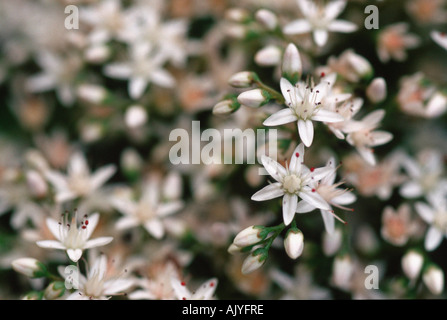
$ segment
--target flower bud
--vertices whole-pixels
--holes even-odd
[[[360,55],[351,50],[347,50],[349,51],[346,51],[346,59],[349,64],[354,72],[359,76],[362,78],[367,78],[371,76],[373,71],[372,67],[369,61]]]
[[[351,279],[354,271],[354,267],[353,263],[351,259],[347,254],[342,256],[337,256],[334,260],[332,274],[332,280],[335,286],[341,289],[345,290],[349,289],[351,283]]]
[[[248,71],[243,71],[235,74],[228,81],[230,85],[236,88],[246,88],[251,86],[253,82],[253,80],[256,76],[254,72]]]
[[[426,270],[423,275],[423,281],[432,294],[436,295],[440,295],[443,291],[444,287],[444,274],[442,270],[437,266],[433,265],[430,265]]]
[[[244,105],[250,107],[256,108],[261,106],[268,102],[270,98],[270,94],[266,91],[261,89],[255,89],[247,91],[246,91],[238,95],[237,101],[242,105]]]
[[[297,258],[302,254],[304,246],[304,237],[301,231],[297,229],[290,229],[288,232],[284,241],[284,244],[285,250],[287,254],[291,259],[295,259]]]
[[[142,106],[138,105],[133,105],[128,108],[125,113],[124,117],[126,125],[130,128],[135,128],[140,127],[146,123],[148,117],[146,111]]]
[[[244,274],[248,274],[260,268],[265,262],[267,257],[265,253],[261,253],[255,254],[256,251],[252,253],[244,260],[241,271]]]
[[[88,102],[98,104],[104,101],[107,95],[106,89],[101,86],[89,84],[82,84],[77,88],[77,93],[78,97]]]
[[[264,9],[261,9],[256,12],[255,17],[258,22],[268,30],[273,30],[277,27],[278,23],[278,19],[276,15],[272,12],[268,10]]]
[[[297,48],[294,44],[290,43],[287,47],[284,53],[282,65],[282,72],[283,76],[294,82],[298,81],[301,76],[302,70],[302,65],[300,56],[299,52]]]
[[[238,246],[233,243],[232,243],[227,250],[228,252],[229,253],[233,255],[233,254],[240,253],[242,248]]]
[[[28,277],[33,278],[37,278],[44,277],[47,273],[46,267],[40,262],[37,260],[33,258],[19,258],[21,259],[17,259],[12,262],[12,267],[15,271],[20,273]]]
[[[386,99],[387,91],[387,86],[385,80],[382,78],[375,78],[366,89],[366,94],[369,100],[374,103],[379,103]]]
[[[51,283],[47,286],[47,287],[44,292],[44,298],[48,300],[53,300],[61,297],[65,292],[65,283],[61,281],[56,281]]]
[[[226,99],[226,100],[221,101],[214,106],[212,112],[216,115],[226,115],[236,111],[240,106],[240,104],[238,101],[230,99]]]
[[[281,57],[282,53],[280,48],[276,46],[272,45],[270,45],[260,50],[255,54],[255,58],[254,59],[257,64],[261,66],[275,66],[279,64],[281,60]]]
[[[405,254],[402,259],[402,268],[406,276],[411,280],[412,280],[418,277],[422,268],[423,264],[423,257],[419,252],[412,250],[411,250]]]
[[[247,10],[240,8],[229,8],[225,13],[225,18],[231,21],[236,22],[241,22],[241,23],[247,20],[249,16],[249,14]]]
[[[326,256],[332,256],[340,249],[342,242],[342,231],[338,228],[336,228],[332,234],[325,232],[323,236],[323,251]]]
[[[255,244],[263,239],[260,235],[260,234],[263,228],[262,226],[251,226],[246,228],[237,234],[233,242],[235,245],[242,248],[248,246]]]

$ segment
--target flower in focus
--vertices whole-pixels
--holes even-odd
[[[65,250],[72,261],[77,262],[81,257],[84,250],[105,245],[109,243],[113,240],[113,237],[99,237],[94,239],[90,239],[99,221],[99,214],[95,213],[90,216],[84,215],[83,219],[79,227],[77,225],[77,210],[72,218],[70,222],[68,219],[68,213],[63,215],[63,219],[59,222],[52,218],[47,218],[46,223],[48,228],[56,240],[45,240],[37,241],[36,243],[39,247],[53,249]]]
[[[343,20],[335,20],[345,8],[347,1],[343,0],[330,1],[324,6],[309,0],[297,0],[299,8],[305,19],[298,19],[291,22],[284,26],[283,31],[286,34],[300,34],[312,32],[315,43],[319,46],[324,46],[328,40],[329,32],[336,32],[349,33],[357,30],[357,26],[351,22]]]

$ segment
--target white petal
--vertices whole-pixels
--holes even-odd
[[[116,169],[115,165],[107,165],[97,170],[93,175],[90,181],[92,190],[96,190],[97,189],[113,176],[116,171]]]
[[[157,210],[157,215],[163,217],[174,213],[180,210],[184,205],[185,204],[181,201],[175,201],[168,203],[159,205],[158,209]]]
[[[351,204],[356,201],[357,198],[356,197],[353,193],[349,192],[348,192],[343,193],[343,194],[333,198],[331,201],[336,204],[343,205]]]
[[[130,216],[126,216],[119,218],[115,225],[116,229],[119,230],[123,230],[133,228],[139,225],[140,223],[140,222],[136,217]]]
[[[300,201],[297,206],[296,213],[307,213],[312,211],[316,209],[317,208],[306,201]]]
[[[60,249],[64,250],[66,249],[64,245],[61,242],[53,240],[43,240],[41,241],[37,241],[36,243],[39,247],[51,249]]]
[[[85,157],[81,152],[75,152],[70,159],[67,170],[70,176],[85,175],[89,175],[90,171]]]
[[[81,257],[83,253],[83,250],[81,249],[67,249],[67,253],[71,261],[72,260],[73,262],[77,262]]]
[[[170,88],[174,87],[176,82],[174,77],[169,73],[166,71],[162,69],[157,69],[159,70],[154,70],[151,75],[151,80],[156,84],[162,87],[169,88]]]
[[[295,149],[292,155],[289,166],[289,169],[291,172],[298,173],[301,171],[301,165],[303,161],[305,152],[303,143],[300,143]]]
[[[184,298],[189,299],[191,296],[191,294],[184,284],[183,286],[182,283],[178,278],[174,277],[172,278],[171,279],[171,285],[174,290],[175,294],[179,300],[186,299]]]
[[[283,207],[282,209],[283,213],[283,217],[284,223],[287,227],[292,221],[294,217],[296,210],[298,202],[298,196],[294,194],[293,195],[286,193],[283,198]]]
[[[299,135],[302,141],[306,147],[308,147],[312,144],[314,133],[313,125],[312,121],[308,120],[305,121],[300,119],[299,121],[298,119],[298,129]]]
[[[295,87],[285,78],[281,78],[280,81],[280,86],[281,92],[286,101],[286,105],[289,105],[291,102],[291,94],[292,96],[295,92]]]
[[[306,20],[302,19],[298,19],[291,22],[284,26],[283,31],[286,34],[301,34],[311,32],[312,28],[311,24]]]
[[[61,226],[59,222],[51,218],[47,218],[46,220],[46,224],[48,228],[53,235],[57,240],[61,241],[60,234],[61,236]]]
[[[129,96],[133,99],[135,100],[141,98],[146,88],[148,83],[147,79],[146,79],[142,77],[135,77],[130,79],[128,86]]]
[[[445,34],[438,31],[432,31],[430,34],[433,40],[442,47],[447,50],[447,37]]]
[[[425,243],[424,243],[426,251],[432,251],[436,249],[440,244],[442,240],[443,236],[442,232],[438,229],[434,227],[430,227],[425,237]]]
[[[282,190],[280,182],[276,182],[268,185],[254,194],[251,198],[252,200],[257,201],[264,201],[276,198],[281,196],[284,195],[284,191]]]
[[[264,167],[267,171],[276,181],[281,182],[283,177],[286,175],[286,169],[280,164],[276,161],[271,158],[264,155],[261,157],[261,161]]]
[[[336,170],[334,167],[330,167],[326,166],[324,167],[322,167],[313,169],[313,172],[310,173],[310,175],[313,179],[315,181],[321,180],[322,179],[329,175],[333,174]]]
[[[366,116],[362,119],[362,122],[366,123],[370,127],[376,127],[383,118],[385,115],[385,110],[381,109],[380,109],[373,112]]]
[[[430,224],[431,223],[433,222],[435,214],[433,209],[429,206],[426,204],[422,202],[416,202],[415,207],[415,208],[417,212],[424,221]]]
[[[375,166],[376,164],[376,160],[372,149],[364,147],[358,147],[357,150],[362,157],[366,162],[372,166]]]
[[[317,113],[313,116],[312,115],[312,120],[326,122],[332,123],[336,122],[340,122],[345,120],[341,115],[335,112],[330,111],[325,109],[319,109]]]
[[[164,233],[164,227],[162,223],[159,219],[152,219],[143,224],[145,228],[154,238],[159,239],[160,239],[163,237]]]
[[[263,125],[268,126],[276,126],[297,121],[297,118],[298,119],[296,115],[290,108],[286,108],[279,111],[273,114],[263,122]]]
[[[218,282],[217,278],[213,278],[209,280],[208,280],[197,289],[192,298],[203,300],[210,300],[214,294]]]
[[[88,216],[88,225],[87,230],[86,239],[90,238],[96,227],[99,221],[99,215],[98,213],[94,213]]]
[[[326,232],[331,235],[334,233],[335,227],[335,222],[334,217],[330,211],[324,210],[320,210],[324,223]]]
[[[354,23],[342,20],[337,20],[333,21],[329,24],[328,29],[329,31],[345,33],[349,33],[353,32],[357,30],[357,26]]]
[[[373,142],[371,145],[372,147],[384,144],[392,140],[393,138],[393,134],[390,133],[385,131],[375,131],[371,133]]]
[[[331,20],[337,17],[344,9],[346,5],[347,1],[345,0],[335,0],[337,1],[332,1],[328,2],[324,10],[326,18],[329,20]]]
[[[104,295],[113,295],[122,293],[129,289],[134,283],[135,282],[129,279],[116,279],[114,280],[106,281],[103,286],[104,292],[103,290]]]
[[[86,241],[88,242],[84,245],[84,249],[87,249],[102,246],[106,245],[113,241],[113,237],[100,237],[98,238],[93,239]]]
[[[327,202],[317,193],[309,190],[307,192],[307,190],[299,193],[299,197],[303,200],[307,202],[311,205],[317,208],[325,210],[331,210],[331,208]]]
[[[317,29],[313,31],[313,36],[315,43],[319,46],[323,46],[326,44],[328,37],[328,32],[325,30],[321,29]]]
[[[422,195],[423,193],[422,187],[417,183],[413,181],[409,181],[409,182],[404,183],[399,190],[401,195],[406,198],[416,198]]]
[[[69,189],[67,180],[64,175],[63,175],[56,171],[49,171],[45,172],[45,174],[46,179],[57,189],[60,190],[67,190]]]
[[[104,72],[108,77],[120,79],[125,79],[129,78],[132,74],[132,70],[129,65],[122,63],[116,63],[105,66],[104,71]]]
[[[25,84],[28,91],[33,92],[38,92],[47,91],[52,89],[57,85],[57,81],[54,76],[44,73],[40,73],[38,74],[33,76],[27,79],[26,84]]]

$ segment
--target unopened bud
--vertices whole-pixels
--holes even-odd
[[[15,271],[20,273],[28,277],[33,278],[37,278],[44,277],[47,273],[46,267],[40,262],[37,260],[33,258],[19,258],[21,259],[17,259],[12,262],[12,267]]]
[[[250,107],[256,108],[261,106],[267,103],[270,99],[270,95],[266,90],[258,89],[254,89],[252,90],[246,91],[240,94],[239,95],[237,99],[240,104],[243,105]]]
[[[260,234],[263,228],[262,226],[250,226],[238,233],[235,238],[233,242],[236,246],[240,247],[244,247],[252,245],[262,240],[262,238]]]
[[[418,252],[413,250],[411,250],[405,254],[402,259],[402,268],[406,276],[411,280],[412,280],[418,277],[422,268],[424,259],[422,255]]]
[[[148,118],[146,110],[141,106],[139,105],[133,105],[128,108],[125,113],[124,117],[126,125],[130,128],[135,128],[143,126],[146,123]]]
[[[122,152],[120,161],[123,172],[128,176],[132,177],[139,176],[144,164],[144,161],[136,150],[132,148],[127,148]]]
[[[213,114],[218,115],[226,115],[234,112],[240,107],[240,103],[236,100],[231,99],[228,99],[221,101],[214,106],[212,112]]]
[[[233,243],[232,243],[227,250],[228,252],[229,253],[233,255],[233,254],[240,253],[242,248],[240,247],[239,247]]]
[[[293,230],[292,228],[291,230],[289,230],[284,241],[284,244],[285,250],[287,254],[290,258],[295,259],[299,257],[302,254],[304,246],[304,237],[301,231],[297,229]]]
[[[444,287],[444,274],[442,270],[437,266],[433,265],[430,265],[426,270],[423,275],[423,281],[432,294],[436,295],[440,295],[443,291]]]
[[[62,297],[65,292],[65,283],[61,281],[56,281],[51,283],[50,283],[47,287],[44,292],[44,298],[48,300],[52,300]]]
[[[244,274],[248,274],[260,268],[265,262],[267,257],[265,253],[256,253],[256,251],[252,253],[244,260],[241,271]]]
[[[344,290],[349,289],[351,283],[351,279],[354,271],[354,267],[351,259],[347,254],[342,256],[337,256],[334,260],[332,274],[332,280],[335,286],[339,288]]]
[[[245,88],[249,87],[253,84],[253,80],[257,77],[255,73],[250,71],[243,71],[235,74],[229,79],[228,83],[232,86],[236,88]]]
[[[356,54],[353,50],[349,50],[345,52],[346,56],[346,58],[353,71],[362,78],[366,79],[372,76],[373,70],[371,65],[369,61],[360,55]]]
[[[98,104],[104,101],[106,97],[107,93],[105,89],[102,86],[89,84],[83,84],[78,87],[77,91],[78,97],[88,102]]]
[[[282,72],[283,76],[294,82],[298,81],[301,76],[302,72],[302,65],[300,56],[299,52],[297,48],[294,44],[290,43],[287,47],[284,53],[282,65]]]
[[[387,86],[385,81],[384,78],[375,78],[366,89],[366,94],[369,100],[374,103],[379,103],[386,99],[387,91]]]
[[[85,60],[91,63],[102,63],[107,59],[110,57],[111,52],[109,48],[107,46],[103,45],[96,45],[98,46],[93,46],[86,49],[84,54]]]
[[[340,249],[342,241],[342,231],[338,228],[336,228],[333,233],[331,233],[325,232],[323,236],[323,251],[326,256],[331,256],[333,255]]]
[[[254,59],[257,64],[261,66],[275,66],[279,64],[281,60],[282,54],[281,49],[278,47],[274,45],[270,45],[258,51],[255,55]]]
[[[261,9],[256,12],[255,17],[258,22],[268,30],[274,30],[278,25],[278,19],[276,15],[272,12],[268,10],[264,9]]]
[[[244,22],[248,19],[249,15],[248,11],[244,9],[240,8],[229,8],[225,13],[225,18],[231,21],[235,22],[239,22],[243,23]]]

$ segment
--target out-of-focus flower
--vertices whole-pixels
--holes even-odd
[[[410,0],[405,3],[405,8],[410,15],[419,23],[423,24],[427,24],[442,23],[446,21],[447,17],[447,12],[445,9],[446,0]]]
[[[301,231],[299,230],[290,229],[287,234],[284,241],[284,247],[287,254],[291,259],[296,259],[302,254],[304,247],[304,237]]]
[[[176,295],[177,299],[182,300],[211,300],[215,299],[214,295],[218,282],[219,281],[215,278],[208,280],[204,283],[196,290],[192,293],[186,286],[186,282],[182,281],[175,277],[173,277],[171,281],[172,286]]]
[[[417,278],[421,272],[424,260],[422,254],[414,250],[409,250],[402,258],[402,268],[406,276],[411,280],[413,280]]]
[[[353,23],[348,21],[336,19],[344,9],[347,3],[345,0],[338,0],[329,2],[324,6],[319,3],[307,0],[297,0],[299,8],[305,19],[298,19],[291,22],[284,26],[283,31],[286,34],[300,34],[312,32],[315,43],[319,46],[324,46],[328,40],[329,32],[336,32],[349,33],[357,30],[357,26]]]
[[[158,240],[164,236],[166,227],[165,226],[164,219],[168,216],[182,209],[184,205],[182,200],[172,199],[164,202],[163,195],[160,191],[161,182],[155,177],[151,177],[143,182],[140,199],[137,201],[129,197],[121,197],[115,196],[111,198],[111,205],[125,215],[116,222],[116,228],[120,230],[132,228],[141,225],[153,236]]]
[[[263,155],[262,162],[264,167],[268,172],[276,181],[263,188],[252,196],[252,200],[259,201],[263,201],[272,199],[283,196],[282,205],[283,218],[285,225],[289,225],[292,221],[298,206],[299,198],[308,203],[315,208],[330,210],[329,204],[318,194],[313,186],[313,182],[321,180],[325,176],[330,173],[333,169],[328,167],[314,168],[308,169],[302,162],[304,158],[304,145],[300,144],[295,150],[293,154],[287,169],[271,158]]]
[[[366,79],[373,75],[373,68],[371,64],[367,59],[360,55],[355,52],[351,49],[347,49],[341,54],[337,57],[333,56],[330,56],[327,61],[327,65],[322,67],[317,68],[317,75],[335,73],[342,78],[350,82],[354,83],[358,83],[362,79]]]
[[[400,82],[400,87],[397,98],[398,103],[401,110],[411,115],[426,118],[434,118],[439,116],[447,110],[447,96],[439,91],[435,86],[430,83],[422,72],[418,72],[413,75],[403,77]]]
[[[410,206],[406,203],[402,203],[396,211],[390,206],[386,206],[382,214],[382,223],[381,234],[384,239],[393,244],[397,246],[402,246],[406,244],[409,238],[413,233],[416,226],[413,222],[411,218],[411,211]]]
[[[91,173],[84,155],[80,151],[71,156],[68,166],[67,173],[69,175],[65,176],[58,171],[50,170],[44,173],[46,177],[55,188],[56,194],[54,199],[58,202],[65,202],[80,197],[90,197],[115,173],[116,169],[115,165],[108,165],[101,168],[92,174]]]
[[[371,83],[368,86],[366,90],[366,94],[369,100],[374,103],[379,103],[385,100],[387,93],[387,87],[385,79],[381,77],[380,77],[373,79]]]
[[[56,240],[45,240],[37,241],[36,243],[39,247],[53,249],[65,250],[72,261],[77,262],[81,257],[84,250],[105,245],[109,243],[113,240],[113,237],[99,237],[94,239],[90,239],[99,221],[99,214],[95,213],[90,216],[85,215],[79,227],[78,228],[77,214],[77,210],[76,213],[69,222],[68,218],[68,214],[64,214],[62,221],[59,222],[52,218],[47,218],[46,222],[47,226]]]
[[[416,210],[421,217],[425,222],[429,224],[429,228],[425,236],[425,240],[424,244],[426,251],[432,251],[436,249],[440,244],[444,236],[447,236],[447,196],[439,193],[437,194],[430,194],[427,198],[429,204],[422,202],[416,202],[415,206]]]
[[[444,290],[444,274],[443,270],[436,265],[431,265],[424,271],[422,279],[424,283],[433,295],[440,295]]]
[[[67,297],[67,300],[105,300],[109,299],[113,296],[123,294],[134,285],[134,279],[127,276],[125,269],[120,274],[112,275],[108,274],[107,257],[104,255],[100,255],[92,262],[86,276],[80,273],[80,269],[69,273],[62,267],[59,272],[67,280],[70,276],[73,281],[72,286],[76,289],[71,295]]]
[[[406,60],[407,56],[406,50],[415,48],[419,46],[420,42],[419,37],[415,35],[408,32],[409,24],[404,22],[400,22],[388,26],[379,33],[377,48],[378,55],[381,61],[385,63],[393,59],[400,62]]]
[[[36,278],[45,276],[47,274],[47,270],[45,266],[39,261],[33,258],[27,257],[28,258],[23,258],[17,259],[12,262],[12,267],[15,271],[20,273],[28,277],[32,278]]]

